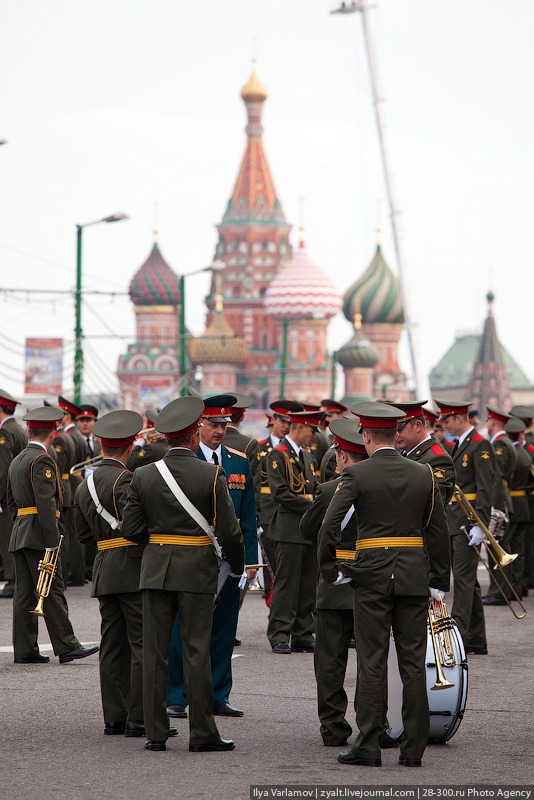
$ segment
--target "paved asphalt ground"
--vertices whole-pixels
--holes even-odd
[[[507,607],[489,608],[486,614],[490,655],[469,657],[469,692],[465,717],[455,737],[446,745],[428,746],[421,769],[407,769],[397,765],[398,750],[384,750],[382,769],[342,766],[335,761],[339,748],[324,748],[318,728],[312,655],[273,656],[266,638],[267,609],[259,593],[249,593],[243,607],[238,630],[244,644],[235,650],[233,704],[246,712],[242,719],[220,719],[220,734],[237,742],[233,753],[188,753],[188,721],[177,720],[179,733],[162,753],[144,751],[144,740],[104,736],[100,701],[97,656],[60,666],[56,657],[47,665],[14,666],[11,645],[11,600],[0,600],[0,682],[2,705],[0,787],[5,800],[66,798],[78,800],[157,798],[249,798],[250,784],[305,785],[344,785],[365,787],[479,785],[523,786],[534,784],[534,597],[525,601],[529,613],[523,621],[516,621]],[[68,601],[75,632],[83,643],[99,642],[98,602],[90,598],[90,586],[67,590]],[[353,695],[355,679],[355,655],[351,652],[347,683],[349,698]],[[50,654],[46,629],[41,621],[41,651]]]

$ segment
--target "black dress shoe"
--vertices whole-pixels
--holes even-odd
[[[193,752],[227,751],[232,750],[236,747],[232,740],[224,740],[220,738],[210,743],[197,745],[189,744],[189,751]]]
[[[169,717],[176,718],[187,718],[187,713],[184,705],[179,704],[172,704],[166,707],[167,713]]]
[[[239,638],[235,637],[234,643],[234,647],[241,646],[242,642],[243,641]]]
[[[486,645],[478,645],[472,644],[474,645],[466,645],[465,650],[466,654],[488,654],[488,649]]]
[[[14,664],[41,664],[48,663],[51,659],[47,656],[39,654],[35,656],[23,658],[14,658]]]
[[[13,598],[13,591],[8,589],[4,589],[0,591],[0,598]]]
[[[59,656],[59,660],[60,664],[64,664],[77,659],[81,659],[91,655],[99,650],[99,646],[94,646],[88,648],[81,645],[80,646],[71,651],[70,651]]]
[[[406,758],[400,755],[398,763],[407,767],[422,767],[422,759],[412,759]]]
[[[381,759],[368,759],[357,757],[350,751],[348,752],[343,752],[338,754],[337,759],[339,763],[350,765],[366,766],[371,767],[381,767]]]
[[[105,722],[105,726],[104,733],[106,735],[122,735],[125,733],[125,729],[126,723],[124,722]]]
[[[147,740],[144,746],[145,749],[152,751],[166,751],[166,741],[155,741]]]
[[[141,738],[146,736],[146,732],[145,727],[143,722],[139,722],[130,720],[126,722],[125,729],[122,730],[126,738]],[[169,731],[169,737],[177,736],[178,732],[177,728],[171,727]]]
[[[388,749],[398,747],[402,738],[402,736],[398,738],[393,738],[395,737],[390,736],[388,732],[383,732],[380,745],[381,749]]]
[[[506,601],[502,598],[491,596],[485,596],[482,601],[483,605],[503,606],[507,605]]]
[[[305,644],[296,645],[292,643],[291,648],[291,652],[302,653],[313,653],[315,645],[312,641],[311,643]]]
[[[292,651],[291,648],[287,642],[280,642],[274,645],[272,649],[274,654],[291,654]]]
[[[214,715],[218,716],[239,717],[244,716],[244,712],[233,707],[226,702],[215,706],[213,711]]]

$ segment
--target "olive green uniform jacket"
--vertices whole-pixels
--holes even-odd
[[[248,457],[252,474],[256,504],[258,523],[259,524],[261,485],[261,465],[260,446],[258,440],[247,436],[234,427],[230,424],[228,424],[224,441],[224,445],[235,449],[244,454]]]
[[[4,575],[6,583],[5,590],[12,591],[14,583],[14,574],[13,559],[9,551],[9,545],[12,528],[12,519],[9,513],[7,502],[7,491],[8,471],[12,461],[26,446],[28,441],[27,434],[16,421],[14,417],[8,417],[0,429],[0,550]]]
[[[432,468],[436,482],[440,489],[444,507],[446,508],[454,492],[454,486],[456,481],[454,464],[449,454],[431,434],[429,439],[423,441],[405,457],[423,464],[429,464]]]

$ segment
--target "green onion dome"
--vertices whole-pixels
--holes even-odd
[[[344,296],[344,306],[343,311],[346,318],[352,322],[356,313],[361,313],[363,323],[379,323],[402,324],[404,320],[399,284],[397,279],[388,266],[381,252],[380,244],[378,244],[376,253],[370,265],[362,277],[348,289]]]

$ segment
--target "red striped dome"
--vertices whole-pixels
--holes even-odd
[[[304,241],[300,241],[299,247],[285,267],[280,270],[267,289],[265,295],[265,307],[268,313],[276,317],[285,319],[322,318],[329,318],[335,316],[342,306],[341,297],[328,277],[315,265],[306,249]]]
[[[180,302],[180,280],[162,256],[156,242],[148,257],[135,274],[130,283],[129,291],[131,299],[136,306],[177,306]]]

